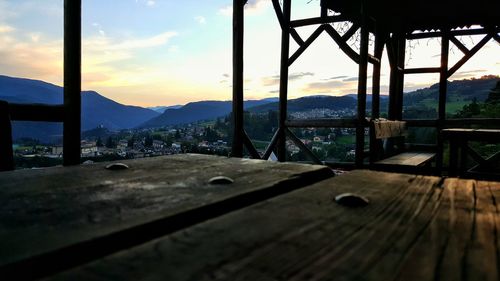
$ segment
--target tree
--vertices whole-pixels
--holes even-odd
[[[109,136],[106,140],[106,142],[105,146],[108,148],[115,148],[116,146],[116,142],[113,137]]]
[[[101,137],[98,137],[96,141],[96,146],[99,147],[103,147],[104,145],[102,141]]]
[[[150,134],[148,134],[145,136],[144,145],[146,147],[152,147],[153,145],[153,139]]]

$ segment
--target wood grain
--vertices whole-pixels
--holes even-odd
[[[323,181],[319,183],[197,225],[151,242],[52,277],[51,280],[499,280],[499,250],[498,228],[500,221],[497,199],[500,194],[500,183],[406,175],[358,170],[346,175]],[[332,202],[333,196],[345,192],[355,193],[370,198],[370,205],[362,208],[347,208]]]
[[[7,274],[25,274],[29,277],[46,275],[155,238],[194,224],[310,184],[332,176],[333,172],[328,168],[320,166],[291,164],[281,164],[265,161],[197,155],[181,155],[137,160],[124,161],[131,169],[119,171],[104,170],[107,163],[84,166],[17,171],[2,173],[0,177],[0,266],[0,276]],[[214,176],[228,176],[235,182],[229,185],[212,185],[207,182]]]

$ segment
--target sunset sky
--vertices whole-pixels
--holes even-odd
[[[95,91],[120,103],[145,106],[184,104],[191,101],[206,100],[231,100],[231,74],[232,0],[83,0],[83,89]],[[63,0],[0,0],[0,74],[19,77],[38,79],[61,85],[62,77]],[[280,31],[270,0],[250,0],[246,8],[245,51],[245,99],[253,99],[277,96],[279,65]],[[290,67],[290,98],[319,94],[342,95],[356,92],[357,65],[348,59],[325,33]],[[500,75],[500,47],[498,43],[491,41],[451,79],[478,77],[487,74]],[[413,41],[408,48],[407,67],[433,67],[439,64],[439,39]],[[293,0],[292,17],[297,19],[319,14],[319,0]],[[427,86],[438,81],[437,75],[407,75],[405,89],[410,90]],[[389,70],[384,66],[382,81],[382,92],[387,90]],[[460,59],[462,54],[457,48],[452,48],[450,64]],[[462,42],[470,47],[482,37],[463,37]],[[312,32],[311,28],[298,29],[304,40]],[[292,44],[292,52],[298,47]]]

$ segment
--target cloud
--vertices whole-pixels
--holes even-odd
[[[335,76],[330,78],[324,79],[323,79],[324,81],[335,80],[344,79],[349,77],[350,76],[342,75],[340,76]]]
[[[105,36],[106,34],[102,27],[99,23],[93,23],[92,26],[97,29],[98,33],[102,36]]]
[[[482,74],[486,74],[487,70],[481,69],[476,69],[478,70],[461,71],[457,72],[454,74],[452,76],[453,79],[465,79],[479,76]]]
[[[229,17],[231,17],[233,12],[233,7],[230,5],[223,7],[219,9],[218,14],[221,15]]]
[[[262,77],[261,80],[261,84],[264,86],[274,86],[279,84],[280,80],[280,76],[278,75],[274,75],[272,76]],[[288,77],[290,82],[291,81],[301,79],[307,76],[314,76],[314,73],[310,72],[299,72],[295,73],[291,73]]]
[[[253,15],[258,14],[266,10],[271,5],[271,1],[267,0],[248,0],[247,4],[245,6],[245,12],[249,15]],[[233,7],[232,5],[228,5],[221,8],[220,8],[218,13],[219,15],[228,16],[228,17],[232,16],[233,11]]]
[[[159,46],[166,45],[171,38],[177,36],[177,32],[172,31],[168,31],[151,37],[136,39],[128,39],[121,42],[114,42],[107,37],[96,37],[84,40],[83,46],[89,50],[96,51],[124,51],[138,49],[150,48]]]
[[[200,24],[205,25],[206,23],[206,18],[202,16],[197,16],[193,18],[195,19],[194,20]]]
[[[348,82],[356,82],[358,81],[358,77],[351,77],[347,78],[341,81]],[[367,79],[371,79],[373,77],[371,76],[367,76]]]
[[[156,3],[156,1],[154,0],[135,0],[136,3],[139,3],[144,4],[151,7],[152,5],[153,7]]]
[[[0,24],[0,33],[9,33],[15,31],[15,28],[11,26],[7,25],[4,25]]]
[[[309,94],[334,94],[339,95],[348,94],[352,92],[355,87],[356,82],[341,80],[335,79],[337,80],[333,80],[317,82],[308,83],[302,91]]]

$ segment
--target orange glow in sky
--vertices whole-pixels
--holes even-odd
[[[191,101],[206,100],[231,100],[232,35],[231,0],[198,1],[136,0],[83,0],[83,51],[82,55],[83,89],[95,91],[120,103],[144,106],[183,104]],[[62,0],[20,0],[16,1],[0,0],[0,61],[0,74],[41,80],[62,85]],[[247,5],[245,27],[245,99],[257,99],[277,96],[281,31],[269,0],[253,0]],[[333,42],[325,33],[290,67],[289,88],[289,98],[320,94],[341,95],[355,93],[357,86],[356,79],[358,68]],[[488,74],[500,75],[500,45],[492,40],[450,80],[477,77]],[[409,42],[407,67],[438,67],[440,44],[438,39]],[[292,1],[293,18],[301,18],[319,15],[319,1]],[[406,75],[405,80],[405,90],[409,91],[436,83],[439,79],[437,75]],[[382,75],[382,93],[386,92],[389,81],[388,61],[384,57]],[[458,38],[470,48],[480,40],[481,36]],[[459,60],[463,54],[456,48],[451,48],[450,65]],[[297,29],[305,40],[314,29],[309,27]],[[291,53],[298,48],[292,42]]]

